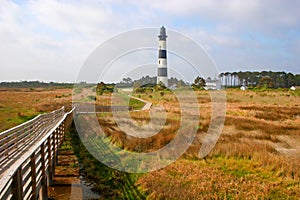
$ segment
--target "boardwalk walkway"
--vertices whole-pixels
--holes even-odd
[[[70,126],[72,119],[72,114],[74,109],[69,112],[65,113],[63,108],[47,114],[42,114],[29,121],[1,133],[0,134],[0,199],[47,199],[47,185],[52,183],[57,157],[58,148],[59,148],[63,140],[65,132]]]
[[[140,101],[144,103],[145,103],[145,104],[141,110],[150,110],[151,106],[152,106],[152,102],[147,101],[143,99],[129,95],[128,94],[129,97]]]

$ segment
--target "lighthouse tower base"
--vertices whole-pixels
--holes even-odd
[[[162,84],[166,87],[168,87],[168,77],[166,77],[158,76],[157,79],[157,84],[163,83]]]

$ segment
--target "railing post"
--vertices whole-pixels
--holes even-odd
[[[53,165],[51,157],[51,152],[52,154],[51,147],[51,137],[48,137],[47,141],[48,149],[48,160],[49,168],[48,166],[49,178],[48,176],[49,185],[52,185],[53,181],[54,174],[52,170],[53,170],[52,164]]]
[[[41,146],[41,161],[42,167],[41,165],[42,173],[42,178],[41,182],[42,184],[40,192],[39,197],[41,200],[46,200],[48,199],[47,182],[46,172],[45,155],[45,151],[44,142]]]
[[[61,124],[60,124],[57,129],[57,140],[58,150],[60,148],[61,142]]]
[[[65,141],[66,136],[67,124],[66,123],[68,116],[67,116],[63,122],[62,124],[63,128],[63,132],[62,141]]]
[[[59,132],[60,138],[60,143],[59,147],[61,147],[64,140],[65,134],[65,122],[64,120],[61,124],[59,129],[61,130],[59,131],[60,133]]]
[[[36,147],[34,151],[26,152],[26,164],[29,158],[29,165],[26,165],[26,171],[30,171],[30,175],[26,173],[26,191],[23,185],[24,174],[22,174],[25,169],[21,166],[25,163],[25,158],[21,157],[23,164],[14,167],[14,172],[13,176],[9,175],[9,181],[4,198],[8,195],[13,199],[22,200],[23,196],[32,195],[30,199],[47,199],[47,186],[53,183],[53,179],[55,174],[55,166],[57,162],[59,149],[65,138],[65,134],[72,122],[72,112],[66,114],[63,107],[61,109],[48,114],[42,114],[29,122],[27,122],[23,125],[20,125],[11,130],[5,132],[4,136],[1,135],[3,141],[1,148],[2,151],[6,147],[10,149],[2,153],[1,156],[5,156],[5,161],[16,155],[23,155],[21,151],[20,145],[27,145],[35,144]],[[38,165],[36,164],[38,152],[41,156],[41,171],[37,171],[37,167]],[[41,173],[41,187],[38,187],[37,182],[37,175]],[[3,139],[13,133],[17,135],[12,136],[5,141]],[[35,142],[39,142],[42,135],[43,141],[36,146]],[[16,140],[16,137],[20,137],[20,140]],[[27,184],[30,178],[30,185]],[[57,128],[53,131],[54,126]],[[31,193],[29,194],[30,191],[27,189],[31,189]],[[49,130],[53,130],[50,134]],[[59,120],[62,123],[58,124]],[[48,138],[43,138],[47,135]],[[46,164],[48,160],[48,166]]]
[[[13,192],[12,190],[13,195],[13,199],[20,200],[22,200],[23,194],[22,177],[22,166],[20,166],[16,172],[13,178]]]
[[[33,200],[37,199],[36,196],[37,198],[36,189],[36,171],[35,156],[35,151],[31,156],[30,158],[31,162],[30,160],[31,166],[31,176],[32,192],[32,199],[35,199]]]
[[[58,146],[57,141],[57,128],[53,133],[53,158],[52,162],[53,166],[52,165],[53,175],[55,174],[55,166],[57,163],[57,158],[58,160],[57,155],[57,146],[58,148],[57,144]]]

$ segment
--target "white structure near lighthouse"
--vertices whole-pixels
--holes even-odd
[[[158,36],[159,40],[159,44],[158,59],[158,63],[157,80],[157,84],[161,83],[168,87],[168,78],[167,61],[167,57],[166,40],[167,36],[166,34],[166,30],[164,26],[163,25],[160,29],[160,35]]]

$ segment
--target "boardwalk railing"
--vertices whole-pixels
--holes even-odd
[[[73,113],[74,109],[67,113],[64,112],[64,108],[60,109],[47,114],[42,114],[27,122],[6,131],[0,133],[0,199],[43,199],[47,199],[47,185],[51,184],[54,174],[57,157],[57,153],[58,149],[62,143],[66,129],[70,127],[73,119]]]
[[[78,104],[80,103],[76,104],[76,114],[84,114],[93,113],[91,114],[98,113],[108,112],[125,111],[132,111],[133,109],[133,107],[129,106],[102,106],[91,104]]]

